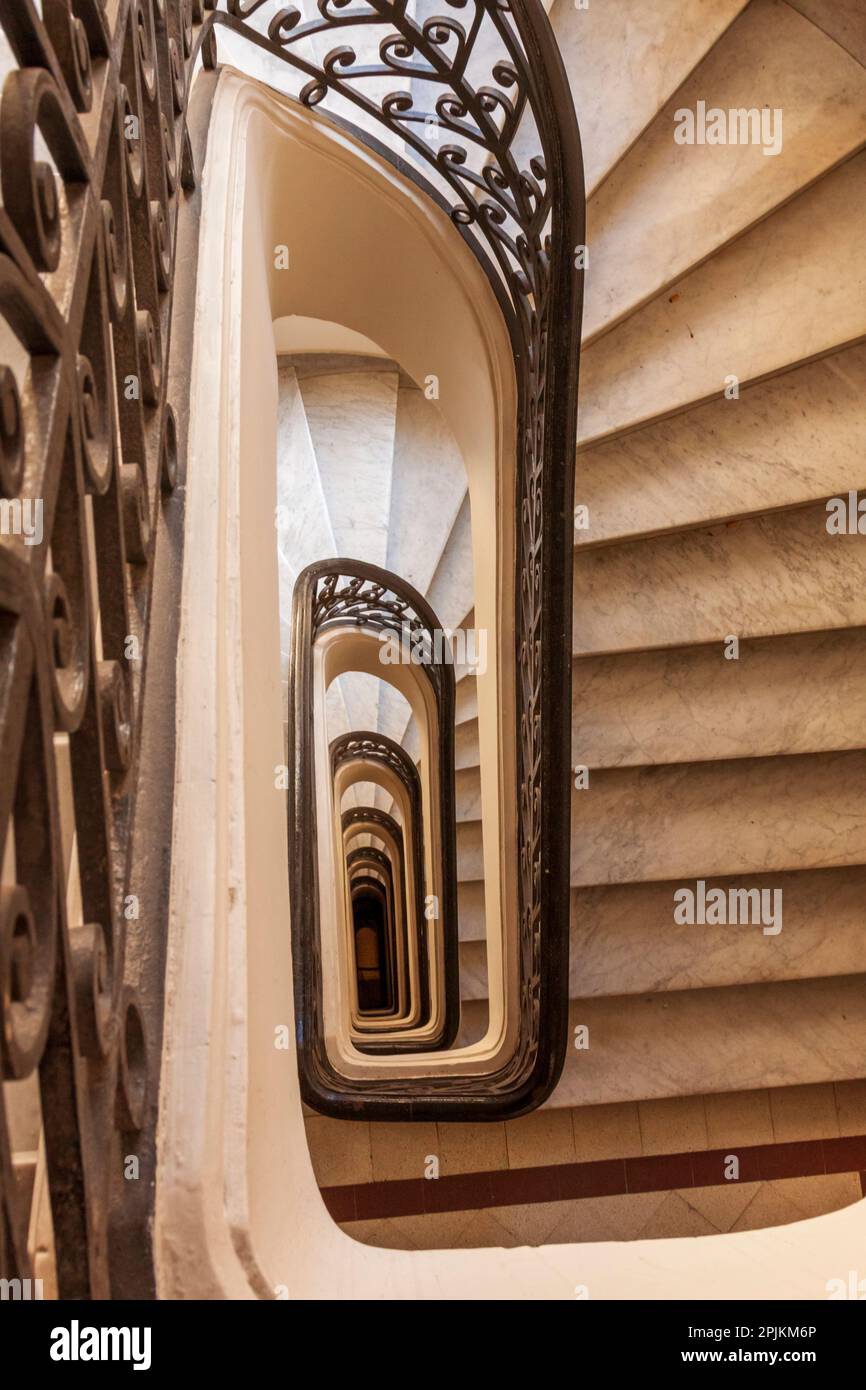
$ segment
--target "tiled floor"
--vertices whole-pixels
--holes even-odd
[[[498,1207],[491,1210],[424,1214],[342,1223],[343,1230],[361,1243],[396,1249],[476,1248],[694,1236],[751,1230],[794,1222],[837,1210],[861,1199],[860,1174],[834,1174],[766,1182],[728,1184],[676,1191],[629,1194],[581,1200]]]
[[[842,1207],[861,1198],[860,1158],[846,1172],[822,1171],[820,1142],[866,1134],[866,1081],[574,1109],[545,1109],[506,1124],[456,1125],[342,1122],[307,1113],[307,1134],[316,1175],[337,1219],[356,1239],[400,1248],[529,1244],[707,1234],[782,1224]],[[763,1154],[759,1171],[745,1159],[741,1182],[713,1184],[720,1150],[751,1147],[754,1155]],[[443,1209],[418,1214],[434,1190],[424,1183],[425,1200],[419,1204],[417,1182],[429,1172],[431,1159],[437,1160]],[[512,1173],[494,1201],[473,1201],[477,1177]],[[590,1173],[594,1195],[580,1198],[584,1173]],[[845,1166],[837,1143],[827,1169]],[[363,1211],[376,1219],[346,1221],[347,1213]],[[774,1169],[774,1145],[799,1146],[778,1151],[780,1166]],[[620,1178],[622,1159],[630,1160],[626,1184]],[[551,1172],[562,1173],[563,1182],[551,1183]],[[658,1163],[665,1154],[671,1157],[663,1172]],[[523,1184],[517,1172],[530,1169]]]
[[[502,1123],[470,1125],[343,1122],[306,1113],[307,1135],[314,1167],[321,1186],[422,1177],[430,1155],[438,1158],[442,1176],[474,1171],[523,1167],[714,1149],[728,1145],[757,1145],[829,1138],[866,1133],[866,1080],[823,1085],[587,1107],[580,1109],[542,1109],[520,1119]]]

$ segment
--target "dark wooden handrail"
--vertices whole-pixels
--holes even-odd
[[[307,1011],[297,1028],[308,1058],[301,1063],[305,1100],[326,1113],[462,1119],[511,1116],[533,1109],[550,1094],[561,1072],[567,1043],[570,837],[570,720],[574,461],[582,300],[585,199],[579,135],[566,73],[540,0],[443,0],[444,16],[416,22],[400,0],[365,0],[363,9],[322,1],[317,18],[306,23],[297,11],[277,13],[260,33],[247,21],[241,0],[230,0],[214,20],[285,62],[288,89],[340,126],[349,124],[328,107],[332,99],[353,105],[401,143],[405,158],[364,130],[349,126],[354,135],[415,181],[448,215],[485,270],[511,337],[517,385],[514,612],[516,785],[503,793],[514,798],[517,822],[519,1018],[514,1052],[496,1073],[344,1084],[313,1040],[309,1024],[320,1024],[307,980],[295,981]],[[375,31],[379,62],[363,63],[348,41],[330,51],[320,66],[303,53],[305,38],[328,32],[343,40],[352,38]],[[503,56],[488,61],[489,81],[475,87],[469,76],[474,48],[482,31],[495,34]],[[412,87],[376,99],[365,85],[369,77],[392,76]],[[309,912],[314,885],[309,876],[293,872],[293,902]],[[431,111],[416,104],[417,83],[440,92]],[[431,122],[447,138],[440,143],[423,138]],[[313,828],[296,817],[296,838]],[[295,708],[295,732],[303,734],[303,714]],[[216,44],[205,59],[216,62]]]
[[[343,762],[358,758],[389,769],[405,787],[409,801],[413,832],[413,857],[412,874],[415,886],[415,916],[418,927],[418,946],[421,995],[426,1002],[424,1023],[430,1015],[430,987],[427,937],[430,930],[441,932],[442,941],[444,1019],[435,1041],[425,1044],[423,1051],[451,1046],[458,1032],[460,1011],[455,826],[446,822],[446,802],[440,798],[440,843],[443,848],[441,859],[442,882],[439,893],[439,911],[431,920],[434,926],[428,927],[425,909],[424,847],[424,825],[420,779],[417,768],[404,748],[385,735],[370,731],[355,731],[339,736],[330,745],[332,777]]]

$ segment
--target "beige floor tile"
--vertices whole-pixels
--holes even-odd
[[[651,1239],[689,1237],[719,1233],[716,1228],[698,1211],[687,1203],[677,1192],[670,1192],[663,1203],[644,1225],[638,1234],[640,1239]]]
[[[634,1239],[650,1219],[665,1202],[669,1194],[663,1193],[626,1194],[603,1198],[582,1199],[559,1203],[562,1214],[556,1225],[547,1237],[545,1244],[576,1243],[610,1240],[624,1241]]]
[[[415,1248],[425,1250],[454,1248],[475,1213],[471,1211],[436,1213],[390,1218],[390,1223],[393,1229],[409,1241]]]
[[[612,1226],[619,1240],[632,1240],[638,1237],[648,1221],[659,1211],[668,1198],[668,1192],[650,1192],[648,1193],[624,1194],[598,1199],[597,1204],[605,1218]]]
[[[538,1246],[549,1242],[550,1233],[562,1218],[562,1209],[565,1204],[560,1202],[551,1202],[499,1207],[493,1209],[492,1213],[497,1221],[505,1227],[516,1239],[520,1245]]]
[[[840,1134],[845,1136],[866,1134],[866,1079],[835,1083],[835,1090],[837,1113]]]
[[[774,1135],[768,1090],[750,1091],[712,1094],[705,1097],[708,1148],[713,1149],[732,1146],[768,1144],[774,1142]]]
[[[316,1179],[321,1187],[371,1182],[373,1176],[370,1141],[370,1125],[366,1122],[346,1121],[320,1116],[305,1119],[306,1133]]]
[[[476,1123],[438,1124],[438,1152],[440,1159],[440,1172],[442,1176],[482,1171],[502,1170],[509,1166],[504,1123],[480,1124]]]
[[[803,1215],[799,1208],[794,1205],[774,1183],[760,1183],[758,1191],[743,1213],[734,1223],[731,1229],[735,1232],[764,1229],[770,1227],[789,1224],[803,1219]]]
[[[505,1123],[508,1167],[519,1168],[564,1163],[573,1163],[576,1157],[572,1130],[571,1113],[566,1109],[540,1109],[531,1114]]]
[[[517,1237],[496,1219],[496,1213],[485,1210],[473,1213],[470,1221],[454,1244],[454,1248],[460,1249],[481,1248],[515,1248],[522,1243]]]
[[[571,1111],[576,1161],[587,1161],[626,1157],[636,1157],[641,1155],[641,1136],[637,1103],[617,1103],[576,1108]]]
[[[785,1198],[798,1208],[803,1217],[813,1217],[839,1210],[860,1200],[862,1194],[859,1173],[838,1173],[833,1174],[778,1180],[772,1184]]]
[[[405,1233],[397,1229],[391,1219],[343,1223],[340,1228],[352,1238],[362,1244],[384,1249],[401,1250],[412,1250],[417,1248]]]
[[[839,1127],[833,1083],[776,1088],[770,1092],[770,1101],[776,1142],[788,1142],[837,1137],[839,1133]]]
[[[373,1179],[377,1181],[424,1177],[426,1160],[430,1156],[440,1157],[439,1142],[436,1123],[419,1123],[389,1122],[370,1125]]]
[[[742,1183],[732,1182],[700,1188],[691,1188],[679,1191],[678,1195],[720,1232],[729,1232],[758,1192],[761,1183]]]
[[[559,1203],[561,1214],[558,1221],[548,1235],[546,1244],[588,1243],[621,1239],[619,1233],[604,1208],[604,1201],[587,1199]]]
[[[641,1101],[638,1105],[642,1142],[642,1150],[645,1155],[684,1152],[708,1148],[707,1127],[703,1096],[686,1096],[668,1099]]]

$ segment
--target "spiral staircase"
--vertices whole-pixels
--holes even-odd
[[[329,143],[291,112],[285,60],[263,42],[274,7],[217,5],[188,131],[201,181],[183,251],[199,277],[173,307],[175,340],[189,350],[189,416],[178,423],[183,482],[155,529],[156,578],[182,611],[148,659],[160,671],[178,655],[174,762],[138,812],[152,840],[168,795],[174,836],[152,881],[169,923],[162,955],[130,946],[152,1054],[165,1016],[160,1081],[132,1142],[151,1184],[135,1205],[112,1197],[113,1286],[174,1297],[360,1296],[409,1297],[613,1297],[818,1296],[855,1244],[866,1170],[866,940],[863,931],[866,831],[860,715],[866,702],[866,590],[858,512],[866,371],[866,14],[857,0],[555,0],[546,8],[581,132],[586,199],[586,234],[567,256],[584,273],[571,570],[570,713],[549,691],[541,821],[567,939],[568,971],[551,913],[537,1035],[521,1008],[533,970],[512,947],[528,890],[519,875],[520,804],[506,750],[521,726],[508,593],[521,530],[506,531],[508,488],[478,470],[467,400],[437,367],[437,327],[405,330],[406,358],[397,353],[400,292],[387,284],[388,252],[369,281],[392,303],[381,319],[339,307],[363,254],[287,291],[304,223],[296,204],[344,160],[344,227],[387,245],[407,276],[424,239],[399,247],[400,222],[369,224],[351,161],[404,170],[412,152],[364,111]],[[445,657],[439,698],[396,686],[360,644],[374,608],[425,617],[460,652],[489,637],[491,672]],[[6,1087],[14,1164],[33,1195],[28,1239],[53,1247],[45,1110]],[[677,112],[705,108],[782,112],[781,143],[678,143]],[[775,893],[782,923],[677,921],[678,890]],[[257,257],[286,240],[293,266],[266,303],[245,242]],[[287,881],[270,876],[282,825],[252,780],[288,798]],[[454,241],[468,324],[487,310]],[[195,846],[213,813],[213,887],[205,891]],[[153,1271],[142,1279],[135,1258],[155,1204]],[[556,859],[566,779],[570,794],[568,863]],[[827,524],[834,497],[856,517],[844,535]],[[394,776],[395,748],[420,789],[414,802]],[[315,34],[307,60],[328,70],[329,35]],[[326,604],[368,596],[376,604],[329,617]],[[241,177],[269,186],[261,216]],[[418,2],[411,14],[433,25],[444,7]],[[215,382],[242,423],[223,422]],[[298,1046],[301,1085],[284,1068]],[[250,347],[266,320],[275,342]],[[224,459],[211,486],[202,459]]]

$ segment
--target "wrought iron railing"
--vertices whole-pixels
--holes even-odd
[[[153,1107],[147,1072],[159,1039],[149,1036],[129,965],[128,934],[149,931],[148,954],[159,959],[159,914],[130,891],[156,529],[163,495],[174,487],[178,428],[168,395],[167,370],[179,208],[195,180],[185,107],[196,33],[204,14],[196,0],[0,0],[2,87],[0,105],[0,302],[4,364],[0,368],[0,968],[0,1049],[3,1081],[38,1083],[59,1296],[107,1297],[113,1285],[117,1196],[140,1156],[138,1133]],[[28,1278],[27,1203],[13,1173],[8,1109],[0,1096],[0,1278]]]
[[[569,913],[570,799],[569,767],[574,469],[585,206],[579,137],[568,81],[540,0],[442,0],[441,13],[424,18],[404,0],[319,0],[317,17],[306,21],[298,9],[230,1],[215,22],[283,61],[287,89],[340,122],[354,107],[367,127],[357,135],[415,180],[443,207],[486,271],[511,336],[518,392],[516,445],[514,629],[518,896],[518,1025],[516,1046],[509,1060],[495,1074],[382,1082],[344,1097],[321,1052],[307,1070],[308,1102],[331,1113],[452,1118],[512,1115],[534,1108],[550,1093],[560,1073],[566,1050]],[[309,912],[313,884],[294,864],[293,902]],[[341,42],[316,61],[315,42],[331,35]],[[302,839],[312,826],[298,818],[295,831]],[[314,1008],[307,981],[301,983],[308,1010]],[[395,89],[382,91],[393,76]]]
[[[393,864],[388,854],[374,846],[360,846],[346,854],[346,869],[351,872],[352,866],[362,859],[367,867],[373,865],[379,867],[385,876],[388,884],[394,931],[392,945],[396,972],[398,959],[402,956],[402,969],[399,973],[407,1006],[411,996],[411,982],[405,888],[406,872],[405,844],[402,829],[394,818],[379,808],[367,806],[352,808],[341,816],[341,827],[344,834],[355,824],[381,829],[394,846],[397,861]],[[359,1051],[398,1053],[405,1050],[417,1050],[417,1043],[406,1046],[388,1046],[383,1039],[366,1039],[355,1043]],[[429,994],[422,993],[419,1001],[418,1024],[427,1023],[430,1011]],[[398,952],[397,930],[402,930],[403,950]],[[416,949],[420,950],[422,936],[416,924]]]
[[[373,846],[358,847],[347,856],[347,870],[349,875],[352,910],[354,915],[358,901],[374,896],[380,904],[384,925],[384,958],[380,963],[383,979],[383,1003],[374,1010],[366,1010],[367,1016],[379,1020],[393,1017],[399,1009],[396,968],[396,925],[393,876],[387,856]],[[354,920],[351,929],[355,931]]]
[[[425,1023],[430,1011],[429,934],[436,933],[441,938],[444,1014],[443,1026],[424,1050],[450,1046],[459,1029],[459,963],[455,831],[453,821],[448,824],[446,805],[440,800],[441,883],[425,885],[423,848],[425,843],[421,785],[417,768],[404,748],[385,735],[369,731],[356,731],[340,736],[331,743],[331,771],[333,777],[342,763],[357,759],[388,769],[405,788],[410,809],[413,848],[412,877],[415,887],[414,917],[418,927],[419,988],[425,1003]],[[427,898],[438,900],[431,912],[427,915]],[[439,670],[430,674],[438,687]]]

